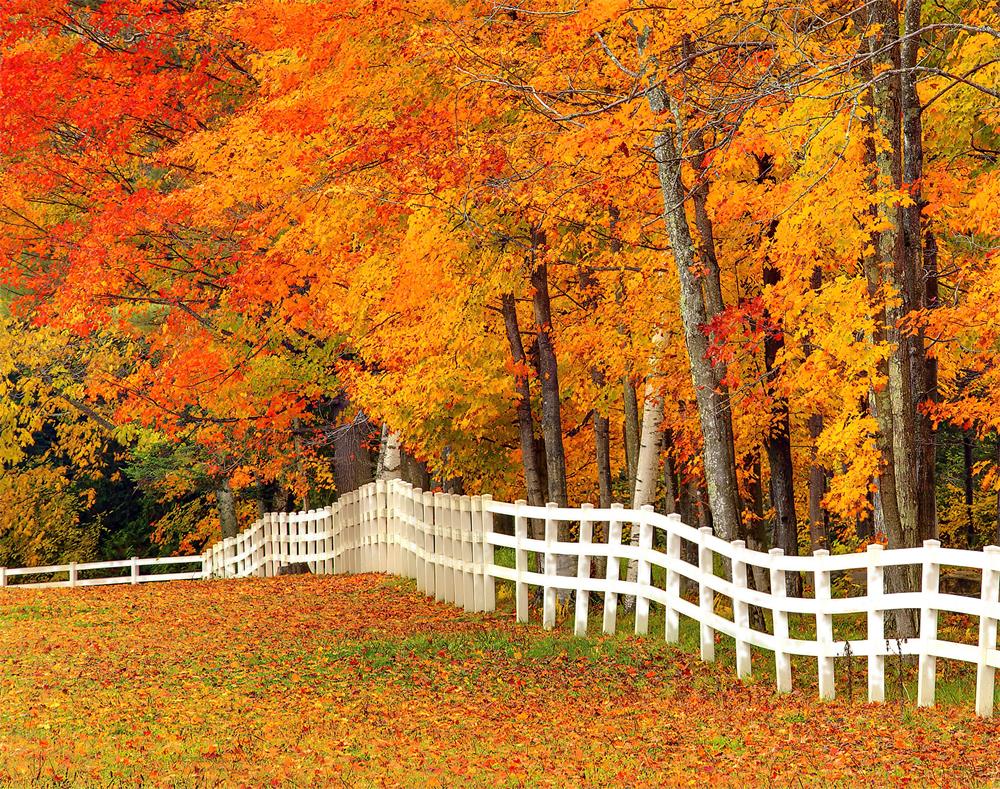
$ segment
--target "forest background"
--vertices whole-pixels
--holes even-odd
[[[695,0],[683,3],[382,1],[8,0],[0,21],[0,566],[197,551],[268,511],[317,507],[377,476],[403,476],[418,486],[558,503],[648,504],[761,549],[852,551],[875,539],[897,548],[936,536],[948,545],[977,547],[1000,540],[1000,320],[1000,7],[975,0]],[[900,570],[890,585],[913,584]]]

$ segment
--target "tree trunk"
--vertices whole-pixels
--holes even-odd
[[[362,412],[350,423],[337,428],[334,439],[334,479],[338,493],[343,494],[357,489],[373,480],[373,471],[372,454],[369,445],[374,437],[374,432],[371,424]]]
[[[827,481],[825,469],[816,460],[816,442],[823,429],[823,417],[819,414],[814,414],[809,417],[807,425],[810,438],[812,443],[810,456],[811,460],[809,468],[808,499],[810,530],[810,540],[813,551],[829,547],[825,512],[822,506],[822,499],[825,494]]]
[[[629,491],[634,492],[636,481],[636,471],[638,462],[640,435],[640,427],[637,396],[635,386],[630,377],[626,376],[623,381],[624,433],[625,452],[628,475]]]
[[[567,503],[566,469],[561,418],[560,392],[557,362],[552,336],[551,304],[549,294],[546,263],[535,260],[535,247],[545,243],[544,235],[533,233],[531,283],[533,290],[532,300],[536,330],[542,401],[542,433],[545,446],[549,501],[564,507]],[[556,572],[563,576],[576,575],[576,556],[556,554]],[[570,523],[560,521],[558,531],[559,541],[570,542]],[[561,603],[570,599],[571,591],[561,588],[557,594]]]
[[[664,467],[663,474],[664,489],[663,510],[664,514],[673,514],[678,512],[678,504],[679,486],[673,460],[673,436],[671,430],[664,430],[661,449]]]
[[[383,424],[380,445],[380,453],[378,463],[378,471],[377,478],[386,481],[403,478],[402,468],[401,449],[399,435],[390,429],[387,424]]]
[[[910,295],[910,309],[931,308],[928,297],[932,290],[936,298],[936,271],[930,276],[923,258],[923,212],[922,182],[923,174],[922,109],[917,87],[919,74],[915,69],[919,56],[922,0],[905,0],[903,14],[903,35],[900,46],[901,75],[902,157],[902,182],[910,192],[914,204],[903,208],[903,226],[905,279]],[[919,410],[919,404],[936,395],[936,370],[932,371],[935,362],[927,358],[923,328],[908,338],[910,388],[915,424],[916,459],[914,484],[917,494],[916,504],[919,539],[934,539],[937,535],[935,488],[936,435],[932,420]]]
[[[528,375],[529,365],[523,346],[516,309],[516,304],[513,294],[505,294],[501,301],[506,333],[515,371],[515,382],[516,410],[523,469],[524,471],[528,503],[533,506],[543,506],[545,502],[545,490],[539,467],[531,404],[530,388]]]
[[[595,448],[599,495],[599,508],[610,508],[612,497],[612,478],[610,460],[609,418],[601,415],[595,408],[593,419],[594,426]]]
[[[785,345],[780,326],[771,326],[770,316],[765,314],[764,360],[769,390],[772,398],[771,415],[771,425],[765,440],[765,446],[769,467],[769,491],[774,513],[774,545],[783,549],[786,556],[798,556],[798,537],[794,490],[794,471],[791,451],[789,410],[787,399],[776,393],[775,378],[779,373],[775,366],[778,355]],[[799,598],[802,593],[801,574],[797,573],[786,573],[787,594]],[[774,286],[780,281],[779,271],[765,263],[763,281],[765,286]]]
[[[656,135],[654,152],[664,205],[664,219],[681,287],[680,307],[690,365],[704,441],[703,457],[709,502],[716,534],[726,540],[735,540],[741,531],[740,510],[728,394],[719,384],[708,356],[708,339],[703,330],[706,319],[706,304],[698,278],[694,271],[694,246],[684,207],[686,195],[681,173],[682,151],[679,117],[676,131],[668,127]],[[655,87],[649,90],[648,99],[654,114],[658,115],[666,110],[666,96],[661,88]]]
[[[239,531],[234,495],[228,479],[223,479],[216,489],[216,498],[221,530],[221,535],[223,539],[234,537],[238,535]]]
[[[605,509],[610,507],[612,500],[612,476],[610,460],[610,431],[609,418],[601,414],[595,405],[593,418],[595,445],[595,453],[598,479],[599,499],[599,507]],[[604,578],[606,574],[607,557],[600,556],[593,559],[593,577]],[[593,538],[596,543],[606,542],[605,528],[603,522],[599,521],[594,524]],[[604,386],[605,381],[603,374],[596,370],[592,370],[592,376],[597,384]]]
[[[811,440],[808,491],[808,506],[810,529],[810,541],[812,551],[828,548],[827,518],[821,503],[826,491],[827,478],[826,471],[817,461],[817,442],[823,430],[824,422],[822,414],[816,413],[810,415],[807,421],[807,429]],[[819,266],[815,266],[810,276],[810,288],[818,293],[822,286],[823,269]],[[804,351],[807,357],[814,351],[813,346],[808,336],[804,343]]]
[[[887,342],[891,349],[889,358],[879,371],[888,381],[888,386],[871,393],[871,411],[879,426],[877,443],[883,461],[878,480],[880,512],[890,548],[909,547],[917,544],[918,532],[915,470],[916,466],[915,423],[910,373],[909,339],[899,331],[899,321],[911,304],[912,289],[907,287],[902,212],[898,206],[883,204],[874,206],[878,230],[873,235],[875,255],[865,254],[863,263],[871,297],[876,300],[884,298],[884,285],[888,284],[904,301],[901,306],[890,303],[883,306],[874,340]],[[871,83],[872,129],[866,140],[867,162],[872,171],[872,194],[883,188],[899,189],[901,185],[901,148],[898,19],[894,6],[887,0],[873,0],[867,7],[867,26],[871,34],[866,43],[869,61],[862,70],[862,77]],[[917,588],[915,569],[910,567],[889,567],[886,573],[887,591],[906,592]],[[914,611],[902,610],[895,613],[896,635],[902,638],[916,635],[916,620]],[[888,145],[876,145],[876,137],[882,137]]]
[[[974,478],[973,474],[974,462],[972,436],[970,430],[966,429],[962,431],[963,455],[963,479],[964,501],[966,513],[966,526],[967,548],[972,549],[976,540],[974,512]]]
[[[422,491],[429,491],[431,488],[431,476],[425,464],[417,459],[409,452],[403,451],[401,456],[403,472],[403,478],[409,483]]]
[[[659,458],[662,441],[663,401],[662,397],[651,380],[647,379],[643,408],[642,424],[635,487],[633,493],[632,508],[638,511],[643,505],[655,502],[657,480],[659,473]],[[638,562],[631,559],[628,563],[626,579],[631,583],[637,580]],[[630,537],[630,544],[636,548],[639,544],[639,529],[632,527]],[[635,600],[634,596],[625,596],[622,601],[625,610],[630,611],[634,608]],[[651,367],[656,363],[651,360]]]

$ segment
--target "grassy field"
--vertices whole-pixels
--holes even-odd
[[[680,648],[624,636],[584,639],[514,624],[510,612],[475,616],[424,599],[409,582],[371,575],[348,577],[296,577],[67,590],[9,590],[0,595],[0,785],[201,786],[230,785],[695,785],[990,785],[1000,779],[1000,724],[975,719],[970,704],[952,704],[925,711],[901,704],[865,705],[863,676],[853,702],[817,703],[807,665],[796,679],[798,690],[785,697],[774,694],[764,655],[754,661],[759,676],[745,683],[735,679],[726,645],[720,641],[720,663],[705,666],[696,660],[690,627]]]

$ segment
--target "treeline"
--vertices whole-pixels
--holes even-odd
[[[0,248],[4,296],[0,436],[5,492],[40,514],[24,540],[48,540],[59,523],[94,523],[99,486],[122,484],[144,503],[127,518],[157,523],[145,536],[174,549],[204,543],[262,507],[305,506],[350,487],[397,455],[414,479],[540,501],[654,503],[758,547],[854,549],[872,538],[900,547],[933,537],[975,546],[997,540],[997,241],[1000,234],[1000,36],[996,9],[971,1],[688,2],[674,8],[630,3],[228,2],[207,6],[186,0],[16,1],[0,18],[4,79],[0,103]],[[892,589],[915,581],[894,575]]]

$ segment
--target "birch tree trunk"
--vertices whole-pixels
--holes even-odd
[[[402,464],[400,440],[399,434],[389,429],[388,425],[383,424],[380,445],[380,454],[378,462],[378,468],[377,479],[386,480],[402,479]]]
[[[652,374],[646,383],[635,485],[632,501],[632,509],[639,510],[643,505],[655,502],[657,481],[659,474],[659,458],[663,435],[662,426],[664,414],[662,397],[652,380]],[[638,575],[638,563],[631,559],[628,563],[626,579],[630,582],[636,582]],[[625,611],[631,611],[635,606],[635,596],[625,596],[622,601]],[[639,529],[632,528],[630,536],[630,544],[636,548],[639,544]],[[662,340],[658,336],[654,341],[654,347],[658,346]],[[655,368],[656,359],[650,362],[651,369]]]

